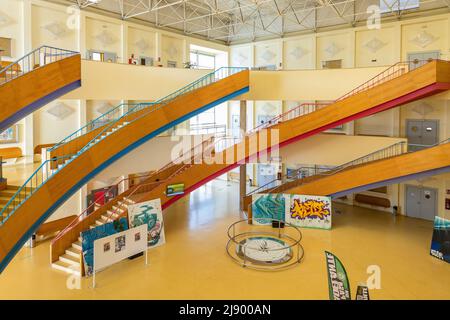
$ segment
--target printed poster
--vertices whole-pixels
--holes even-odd
[[[130,228],[133,228],[147,223],[148,228],[147,241],[149,248],[157,247],[165,243],[165,239],[163,218],[162,211],[161,203],[160,198],[148,201],[135,204],[128,206],[128,213]]]
[[[358,285],[357,290],[356,296],[356,300],[370,300],[369,291],[368,287],[364,285]]]
[[[290,195],[290,206],[286,213],[286,222],[299,227],[326,229],[331,229],[331,198],[323,196],[297,195]]]
[[[450,220],[435,216],[433,233],[430,254],[435,257],[444,261],[450,263]]]
[[[329,294],[329,300],[351,300],[349,280],[345,269],[343,265],[339,259],[333,254],[329,252],[325,251],[326,261],[327,265]]]
[[[252,213],[253,223],[261,225],[264,224],[272,224],[272,219],[284,221],[285,219],[285,213],[287,209],[289,202],[285,200],[290,198],[283,194],[253,194],[252,197]]]
[[[126,219],[127,218],[123,217],[118,220],[101,225],[96,227],[92,229],[81,232],[82,244],[82,251],[84,267],[86,276],[92,275],[93,271],[93,259],[94,241],[98,239],[103,238],[128,229],[128,224]],[[105,250],[111,250],[108,246]]]

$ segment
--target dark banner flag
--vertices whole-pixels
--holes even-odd
[[[449,220],[436,216],[434,223],[434,229],[432,238],[431,249],[430,254],[433,256],[450,263],[450,220]]]
[[[356,300],[370,300],[369,294],[369,290],[367,286],[365,285],[358,285],[357,290],[356,296]]]
[[[327,266],[328,276],[329,292],[329,296],[330,300],[351,300],[350,287],[346,271],[342,263],[336,256],[329,252],[325,251]]]

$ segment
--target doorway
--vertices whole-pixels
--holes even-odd
[[[417,151],[434,145],[438,143],[439,120],[426,120],[406,119],[406,136],[408,140],[408,147],[409,151]]]
[[[423,219],[433,221],[435,216],[437,213],[437,205],[438,193],[437,189],[420,186],[406,185],[406,215],[410,217]]]

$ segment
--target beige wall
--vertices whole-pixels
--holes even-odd
[[[336,70],[305,70],[275,71],[250,71],[250,92],[240,97],[239,99],[246,100],[334,100],[386,69],[382,67],[373,67],[371,68],[359,68]]]
[[[124,64],[111,64],[92,61],[82,60],[82,87],[71,92],[63,97],[65,99],[116,100],[155,100],[161,98],[170,93],[175,91],[183,86],[192,82],[211,71],[205,70],[181,69],[160,68],[156,67],[139,66]]]

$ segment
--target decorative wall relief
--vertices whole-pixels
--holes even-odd
[[[412,109],[412,111],[417,113],[423,116],[427,116],[426,115],[431,113],[434,111],[434,107],[427,103],[423,102],[422,103],[415,105]]]
[[[387,44],[375,37],[371,39],[371,40],[364,44],[364,47],[372,53],[375,53]]]
[[[166,51],[168,54],[170,58],[176,58],[176,57],[178,53],[178,49],[172,44],[171,43],[169,47]]]
[[[72,108],[65,104],[60,102],[56,104],[47,110],[46,112],[58,120],[63,120],[74,112],[73,108]]]
[[[54,39],[59,39],[65,36],[68,32],[67,28],[65,24],[61,22],[53,21],[41,27],[52,35]]]
[[[276,54],[270,50],[264,50],[262,54],[260,55],[261,59],[268,63],[269,62],[271,62],[276,56]]]
[[[112,109],[112,105],[110,103],[106,102],[104,103],[100,106],[100,107],[96,109],[96,111],[102,114],[104,114]]]
[[[13,23],[13,19],[4,13],[5,12],[0,11],[0,28],[3,27],[4,27]]]
[[[104,46],[106,46],[114,44],[116,41],[115,37],[109,31],[104,29],[102,32],[96,35],[95,38],[98,41]]]
[[[425,30],[424,30],[420,32],[410,40],[410,42],[422,48],[425,48],[432,43],[438,39],[439,37],[434,36],[434,35],[429,33]]]
[[[135,41],[135,46],[142,52],[143,52],[149,48],[150,46],[149,42],[147,41],[143,38],[141,38],[141,39],[136,42]]]
[[[333,57],[334,56],[339,52],[342,50],[335,42],[331,42],[325,49],[325,52],[328,53],[329,57]]]
[[[276,112],[276,106],[273,105],[273,104],[266,102],[268,103],[264,103],[263,107],[262,105],[262,110],[265,114],[269,114],[274,113],[275,110]]]
[[[300,47],[297,47],[295,48],[289,52],[289,54],[298,60],[300,59],[308,53],[308,51]]]

